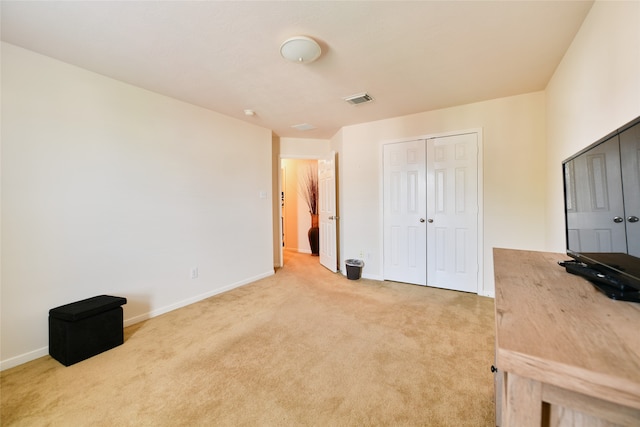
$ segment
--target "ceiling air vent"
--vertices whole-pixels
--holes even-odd
[[[365,93],[361,93],[359,94],[353,95],[342,99],[346,100],[345,101],[353,105],[358,105],[363,103],[367,103],[373,101],[373,99],[369,94]]]

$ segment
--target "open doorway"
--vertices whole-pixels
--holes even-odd
[[[310,240],[310,230],[314,224],[317,228],[317,208],[315,212],[316,223],[311,212],[309,196],[304,194],[309,184],[308,181],[313,173],[317,190],[318,168],[318,159],[287,159],[281,159],[281,206],[282,250],[311,254],[315,251]],[[317,205],[317,198],[315,204]]]
[[[280,197],[278,210],[280,219],[278,226],[280,232],[276,237],[279,252],[280,266],[284,266],[284,250],[300,253],[306,253],[310,256],[318,255],[319,263],[334,273],[339,271],[338,260],[339,260],[338,243],[339,220],[337,204],[337,157],[334,150],[325,155],[317,157],[281,157],[278,170],[279,174],[278,184]],[[308,195],[308,182],[311,177],[315,182],[315,209],[313,209]],[[316,234],[310,235],[310,230]]]

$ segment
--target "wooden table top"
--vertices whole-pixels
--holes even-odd
[[[611,300],[597,290],[585,279],[568,273],[557,262],[569,258],[564,254],[495,248],[494,253],[496,334],[497,362],[498,369],[623,405],[640,409],[640,304]]]

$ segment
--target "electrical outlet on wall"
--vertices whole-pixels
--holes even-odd
[[[194,267],[196,268],[192,268],[190,274],[191,279],[197,279],[199,275],[198,268],[199,267]]]

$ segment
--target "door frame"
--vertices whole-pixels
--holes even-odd
[[[382,236],[384,232],[384,165],[383,146],[387,144],[407,142],[418,140],[425,140],[425,145],[427,139],[459,135],[468,134],[472,133],[477,134],[478,152],[477,160],[478,164],[477,178],[478,190],[478,231],[477,254],[478,252],[477,294],[484,296],[491,296],[490,292],[486,291],[484,276],[484,261],[485,257],[484,238],[484,221],[483,217],[484,211],[483,203],[484,199],[483,170],[483,128],[471,128],[462,130],[427,134],[416,136],[384,140],[379,141],[379,151],[380,155],[379,166],[379,189],[378,191],[380,203],[379,210],[379,221],[378,228]],[[379,250],[379,259],[384,260],[384,246],[382,243]],[[384,278],[384,261],[381,262],[382,274]]]
[[[281,206],[281,195],[283,191],[282,184],[282,160],[314,160],[318,161],[326,158],[326,153],[324,156],[320,155],[282,155],[281,153],[278,157],[278,172],[277,176],[278,186],[278,196],[277,198],[278,206]],[[280,218],[278,222],[278,236],[277,241],[279,253],[279,261],[277,267],[284,267],[283,228],[283,222]],[[339,235],[337,232],[336,239],[336,252],[339,254]],[[336,169],[336,196],[338,191],[337,184],[338,186],[337,177],[337,171]],[[282,215],[282,211],[279,207],[278,211],[280,216]],[[336,209],[338,209],[338,201],[336,198]],[[338,254],[338,263],[339,261],[339,256]],[[337,271],[340,271],[339,267]]]

